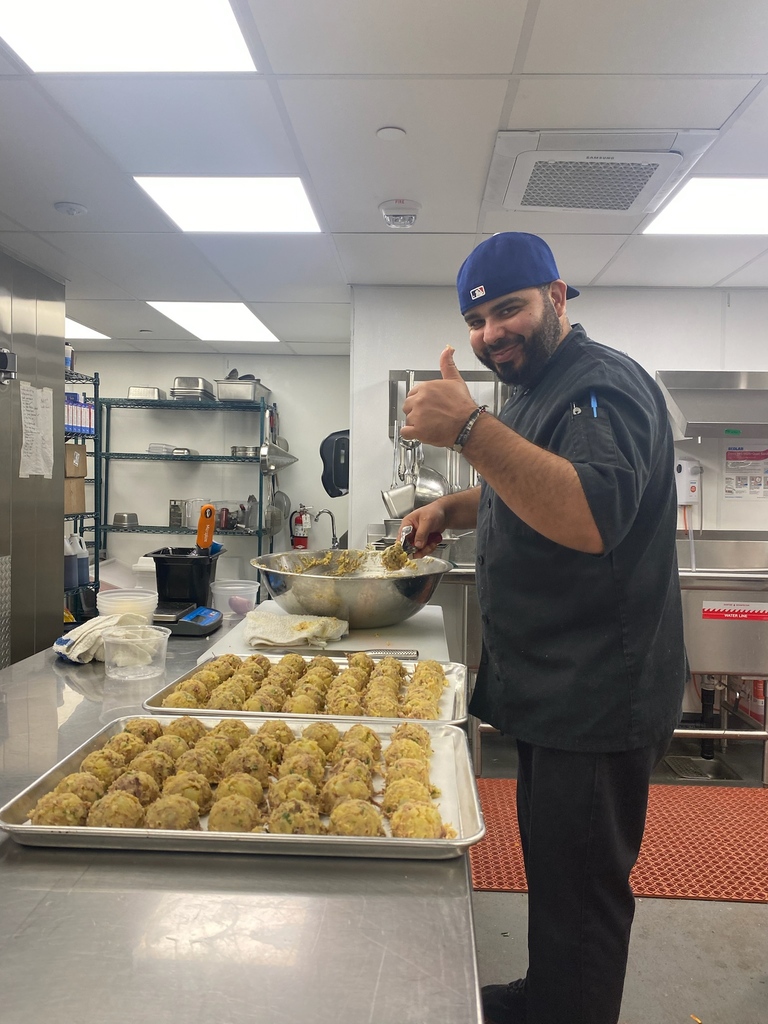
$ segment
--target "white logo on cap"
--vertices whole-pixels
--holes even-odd
[[[484,286],[480,286],[470,290],[470,296],[471,300],[474,300],[485,295],[485,290]]]

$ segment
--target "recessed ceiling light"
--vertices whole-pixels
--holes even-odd
[[[153,302],[147,304],[203,341],[232,341],[279,342],[278,338],[242,303],[212,302]]]
[[[4,40],[34,72],[211,72],[256,71],[228,0],[65,0],[24,0],[13,4],[4,4],[0,32]]]
[[[221,178],[193,177],[139,176],[134,179],[151,197],[181,230],[190,232],[293,233],[317,233],[321,230],[307,198],[301,179],[292,177],[227,177]]]
[[[378,138],[387,141],[395,141],[402,140],[406,135],[406,131],[400,127],[390,126],[384,126],[377,130],[376,134]]]
[[[102,339],[111,340],[108,336],[87,327],[75,321],[68,317],[65,317],[65,339]]]
[[[768,178],[706,178],[702,177],[689,180],[652,222],[643,230],[643,234],[741,235],[768,234]]]

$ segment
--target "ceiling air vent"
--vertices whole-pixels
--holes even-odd
[[[510,210],[529,211],[576,211],[600,213],[645,213],[655,209],[687,172],[716,137],[716,132],[579,133],[569,132],[502,132],[498,134],[484,199]]]

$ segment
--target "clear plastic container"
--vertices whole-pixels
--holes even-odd
[[[215,609],[220,610],[227,621],[241,618],[255,607],[259,586],[259,582],[248,580],[222,580],[211,583],[212,602]]]
[[[136,588],[121,590],[99,590],[96,601],[98,614],[106,616],[131,612],[137,614],[144,615],[149,623],[151,623],[158,601],[158,592],[151,590]]]
[[[171,632],[169,628],[152,625],[135,625],[133,626],[118,626],[105,630],[103,634],[106,676],[113,679],[131,680],[142,679],[164,674],[168,639]]]

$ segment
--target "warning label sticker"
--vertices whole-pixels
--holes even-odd
[[[710,619],[746,620],[759,621],[768,621],[768,603],[746,602],[719,602],[715,603],[704,603],[702,610],[702,619]]]

